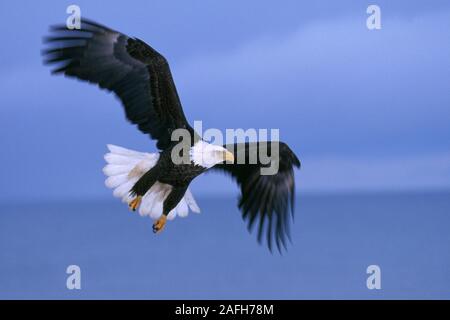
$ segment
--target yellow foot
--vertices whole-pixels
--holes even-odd
[[[167,218],[166,215],[163,214],[153,225],[153,232],[155,233],[159,233],[164,227],[166,223]]]
[[[139,206],[142,200],[142,196],[136,196],[129,204],[129,208],[134,211],[136,211],[136,210]]]

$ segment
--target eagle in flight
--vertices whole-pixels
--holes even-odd
[[[47,47],[42,51],[44,63],[54,66],[52,73],[73,77],[96,84],[101,88],[112,92],[121,100],[127,119],[138,127],[140,131],[156,141],[159,153],[143,153],[108,144],[109,152],[105,155],[106,165],[103,171],[107,177],[106,186],[113,189],[114,196],[121,198],[133,211],[138,210],[142,216],[149,216],[154,219],[153,230],[156,234],[163,229],[168,219],[187,216],[189,211],[201,212],[188,187],[193,179],[207,170],[226,172],[235,179],[241,190],[238,205],[250,231],[257,221],[258,229],[258,242],[265,236],[270,250],[275,242],[279,251],[281,247],[286,248],[286,240],[290,239],[289,226],[291,213],[293,218],[295,189],[293,167],[301,167],[298,158],[285,143],[277,142],[278,171],[271,175],[264,175],[261,170],[269,165],[260,161],[261,142],[232,144],[221,146],[211,144],[201,139],[187,121],[166,59],[149,45],[138,39],[131,37],[87,19],[82,19],[80,29],[69,29],[64,25],[50,27],[50,35],[44,38]],[[180,129],[187,131],[191,137],[188,141],[188,150],[180,153],[188,160],[180,163],[173,160],[172,154],[179,141],[172,140],[172,133]],[[273,143],[265,143],[266,149],[272,155]],[[242,162],[236,156],[241,150],[244,155]],[[256,161],[250,161],[252,155],[256,155]]]

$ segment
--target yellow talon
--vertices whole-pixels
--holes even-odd
[[[163,214],[153,225],[153,232],[156,233],[157,233],[161,232],[164,227],[166,223],[167,219],[166,215]]]
[[[136,196],[129,204],[129,208],[134,211],[136,211],[136,210],[139,206],[142,200],[142,196]]]

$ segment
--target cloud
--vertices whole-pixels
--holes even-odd
[[[395,189],[449,187],[450,182],[448,168],[450,97],[448,93],[450,44],[449,10],[440,13],[432,12],[422,15],[415,14],[411,18],[383,15],[382,31],[368,31],[365,26],[365,16],[341,16],[331,19],[310,21],[293,31],[267,33],[225,50],[203,52],[171,63],[173,73],[187,115],[190,120],[203,120],[205,128],[279,128],[282,137],[299,156],[304,166],[298,175],[299,190]],[[154,151],[148,139],[125,121],[119,102],[93,86],[60,77],[51,77],[37,57],[33,65],[11,68],[0,75],[0,86],[4,89],[0,98],[0,139],[3,147],[0,187],[2,200],[15,197],[25,181],[31,177],[41,185],[30,192],[34,197],[105,196],[110,193],[103,189],[102,158],[106,142],[140,150]],[[225,187],[223,178],[210,175],[196,180],[197,192],[238,192],[232,181]]]
[[[371,158],[359,157],[348,158],[342,157],[331,157],[309,158],[303,159],[303,167],[297,180],[300,190],[311,191],[375,191],[390,190],[394,191],[409,190],[450,189],[450,152],[436,154],[395,157],[384,156]]]
[[[405,191],[450,190],[450,152],[444,152],[424,155],[394,156],[385,155],[374,157],[359,156],[350,157],[333,155],[327,156],[309,156],[301,157],[302,163],[302,168],[296,172],[296,185],[298,194],[328,192],[369,192],[392,191]],[[238,195],[238,189],[233,181],[224,175],[208,174],[199,179],[195,179],[193,186],[194,194],[215,194]]]
[[[388,147],[393,151],[417,147],[426,149],[428,144],[441,150],[450,136],[446,118],[450,117],[448,86],[450,75],[448,68],[450,45],[445,39],[450,35],[449,25],[450,11],[408,19],[393,18],[385,15],[382,31],[369,31],[365,26],[365,21],[360,15],[311,23],[287,35],[264,37],[225,52],[205,54],[175,67],[178,86],[189,109],[197,119],[203,117],[214,126],[220,126],[225,123],[242,126],[274,126],[281,129],[285,137],[291,137],[296,133],[299,147],[304,146],[314,152],[334,150],[348,152],[355,149],[368,151]],[[215,110],[209,117],[204,111],[205,105]]]

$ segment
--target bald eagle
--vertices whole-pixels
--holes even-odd
[[[295,189],[293,167],[300,167],[300,161],[286,144],[278,142],[278,172],[272,175],[263,175],[260,170],[268,164],[259,160],[261,142],[235,144],[220,146],[211,144],[201,139],[187,121],[166,58],[144,42],[84,18],[81,23],[81,29],[69,29],[63,25],[50,27],[50,35],[44,38],[45,48],[42,52],[45,64],[53,65],[52,74],[61,74],[96,84],[101,88],[112,92],[121,100],[127,119],[156,142],[159,153],[143,153],[108,144],[109,152],[104,156],[107,164],[104,168],[107,187],[114,189],[113,194],[123,200],[133,211],[139,209],[140,215],[147,215],[154,219],[153,230],[156,234],[163,229],[167,219],[172,219],[177,215],[181,217],[187,216],[189,210],[198,213],[200,210],[188,187],[194,178],[208,170],[225,172],[235,179],[241,190],[238,205],[250,231],[258,220],[258,241],[261,242],[265,233],[270,251],[274,240],[278,249],[286,246],[286,239],[290,240],[289,225],[289,211],[293,218]],[[178,142],[172,140],[172,133],[178,129],[183,129],[190,133],[188,162],[176,163],[172,160],[172,152]],[[235,156],[239,150],[244,150],[244,162],[238,162]],[[248,161],[252,154],[256,154],[257,162]],[[270,154],[272,143],[267,148]]]

